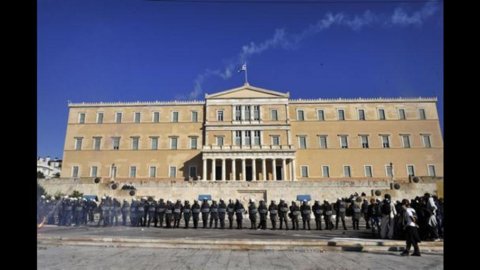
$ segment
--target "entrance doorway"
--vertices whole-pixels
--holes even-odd
[[[221,179],[222,175],[222,168],[223,167],[219,166],[214,167],[216,168],[215,173],[215,180],[223,180]]]
[[[246,166],[246,180],[248,181],[252,181],[253,178],[252,173],[252,167],[250,166]]]
[[[283,178],[282,171],[282,167],[280,166],[276,166],[276,173],[277,179],[274,180],[282,180]]]

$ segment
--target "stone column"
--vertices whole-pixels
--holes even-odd
[[[242,180],[245,181],[246,181],[246,162],[245,158],[242,158]]]
[[[262,160],[262,173],[263,181],[266,181],[267,179],[266,164],[266,160],[264,157]]]
[[[226,181],[226,161],[224,157],[222,160],[222,181]]]
[[[256,181],[257,180],[256,177],[256,159],[254,159],[256,158],[252,159],[252,181]]]
[[[283,181],[287,180],[286,167],[286,159],[284,159],[286,158],[282,159],[282,180],[285,180]]]
[[[241,108],[241,121],[244,121],[245,119],[245,106],[242,105]]]
[[[206,179],[207,177],[207,159],[203,159],[203,178],[202,180],[204,181],[208,179]]]
[[[273,180],[275,181],[277,179],[276,170],[276,160],[274,157],[272,160],[272,170]]]
[[[254,106],[252,105],[250,105],[250,121],[253,121],[254,119],[254,109],[253,111]]]
[[[231,180],[235,181],[236,179],[236,160],[234,157],[232,160],[232,176]]]
[[[216,171],[215,164],[216,166],[215,162],[216,160],[214,157],[212,160],[212,178],[211,180],[215,181],[216,179]]]
[[[292,181],[296,181],[296,175],[295,171],[296,173],[296,168],[295,159],[292,159],[291,163],[292,165]]]

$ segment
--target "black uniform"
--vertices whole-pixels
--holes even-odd
[[[234,210],[236,214],[237,228],[238,229],[242,229],[243,214],[245,210],[243,204],[242,205],[238,199],[235,204]]]
[[[292,205],[290,207],[290,217],[292,220],[293,228],[291,229],[295,230],[299,230],[299,219],[298,221],[300,214],[300,209],[296,204],[296,203],[292,201]]]
[[[208,218],[210,210],[210,207],[207,201],[208,200],[204,200],[201,206],[202,219],[203,223],[203,228],[207,228]]]
[[[145,218],[146,216],[146,202],[143,200],[139,202],[137,206],[137,210],[136,214],[137,218],[137,226],[145,226],[146,222]]]
[[[352,202],[352,221],[353,229],[355,230],[359,230],[359,222],[361,215],[361,207],[360,203],[356,202]]]
[[[276,228],[276,221],[278,213],[278,207],[273,200],[272,202],[271,200],[271,204],[269,206],[268,210],[270,213],[270,218],[272,226],[272,230],[275,230]]]
[[[130,212],[130,207],[129,203],[125,200],[124,201],[121,209],[122,215],[122,225],[125,226],[127,225],[127,217],[129,216]]]
[[[343,198],[342,200],[337,200],[336,205],[335,203],[336,218],[336,222],[335,229],[338,229],[338,224],[340,219],[341,219],[343,226],[344,230],[348,230],[347,229],[345,222],[346,206],[345,200],[344,202]]]
[[[229,228],[232,229],[233,227],[233,218],[235,213],[234,208],[235,210],[235,206],[231,199],[230,201],[229,199],[229,203],[227,207],[227,212],[229,223]]]
[[[260,229],[265,230],[267,227],[267,216],[268,210],[266,206],[264,201],[262,200],[261,200],[259,205],[258,210],[260,217],[260,222],[257,228],[262,228]]]
[[[332,206],[328,201],[324,201],[323,207],[324,217],[326,225],[326,229],[328,230],[332,230],[333,228],[333,223],[331,219],[332,217],[333,212],[333,208]]]
[[[368,214],[368,206],[369,204],[367,200],[365,199],[364,199],[361,207],[361,211],[364,218],[366,222],[366,229],[370,229],[370,216]]]
[[[166,224],[166,228],[171,228],[172,226],[171,224],[173,216],[174,205],[169,201],[167,201],[166,209],[165,212]]]
[[[310,222],[311,208],[307,203],[305,200],[300,208],[300,209],[302,216],[303,225],[303,229],[306,230],[306,225],[308,225],[308,230],[310,230]]]
[[[138,204],[137,202],[132,200],[131,206],[130,209],[130,222],[131,226],[137,226],[138,219],[137,218],[137,213],[136,209]]]
[[[283,222],[285,223],[285,227],[287,231],[288,229],[288,224],[287,220],[288,206],[283,200],[281,200],[278,207],[279,207],[279,215],[280,225],[279,229],[282,229]]]
[[[220,200],[220,203],[218,207],[218,213],[220,224],[220,228],[223,229],[225,228],[225,218],[227,207],[227,206],[223,200]]]
[[[157,217],[159,224],[160,227],[163,227],[163,224],[165,216],[166,207],[167,207],[163,199],[160,199],[156,209],[157,213]],[[155,221],[155,227],[157,227],[157,223]]]
[[[216,228],[217,228],[218,220],[218,206],[216,202],[217,201],[212,201],[212,204],[210,208],[210,222],[209,227],[212,228],[212,221],[214,221],[215,227]]]
[[[185,225],[185,228],[187,228],[189,227],[189,223],[191,215],[191,207],[188,201],[185,201],[182,211],[183,213]]]
[[[251,225],[250,229],[256,229],[256,222],[257,212],[257,208],[254,202],[252,201],[250,201],[248,208],[249,220],[250,218]]]
[[[179,228],[179,224],[181,219],[182,213],[182,209],[183,207],[180,200],[177,200],[177,201],[173,208],[174,228]]]
[[[155,222],[156,218],[156,201],[152,200],[152,201],[147,203],[148,207],[148,216],[147,227],[150,227],[151,222],[153,221],[155,226],[156,220]]]
[[[192,206],[192,215],[194,227],[196,229],[198,228],[198,224],[200,212],[200,206],[196,200],[194,200],[194,202]]]
[[[318,201],[315,201],[314,205],[312,206],[312,210],[314,214],[316,226],[316,230],[322,230],[321,219],[323,213],[323,209],[321,205],[320,205]]]

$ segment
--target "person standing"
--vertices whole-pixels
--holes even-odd
[[[400,254],[403,256],[409,256],[410,249],[413,244],[414,250],[411,256],[421,256],[419,248],[418,243],[421,242],[419,236],[416,221],[417,223],[416,213],[414,209],[410,207],[410,204],[408,200],[404,199],[402,202],[402,206],[404,210],[404,217],[403,217],[406,233],[406,249]]]
[[[303,231],[304,229],[305,231],[308,224],[308,230],[310,230],[310,222],[311,208],[306,200],[304,200],[302,205],[300,208],[302,218],[303,226]]]
[[[230,199],[229,198],[229,203],[227,207],[227,212],[229,223],[229,229],[232,229],[233,227],[233,218],[235,213],[234,210],[235,206],[232,200]]]
[[[210,207],[206,199],[204,199],[202,204],[201,207],[202,218],[203,226],[204,229],[207,228],[208,218],[210,210]]]
[[[194,202],[192,206],[192,217],[193,219],[194,229],[196,229],[198,228],[198,224],[200,212],[200,205],[199,205],[197,200],[194,200]]]
[[[278,211],[278,207],[275,202],[276,201],[272,200],[270,205],[269,206],[268,210],[270,213],[270,218],[272,225],[272,230],[276,230],[276,222]]]
[[[248,209],[249,218],[251,223],[251,225],[250,229],[252,230],[256,229],[256,222],[257,212],[257,208],[255,204],[255,200],[254,199],[250,199]]]
[[[285,229],[288,230],[288,224],[287,219],[288,207],[287,203],[283,200],[280,200],[279,206],[279,218],[280,224],[279,228],[281,231],[283,223],[284,222],[285,224]]]
[[[320,206],[318,199],[316,202],[315,200],[313,207],[312,205],[312,210],[314,214],[316,226],[316,230],[322,230],[321,219],[323,213],[323,209],[321,205]]]
[[[225,229],[225,218],[227,205],[225,203],[223,199],[220,199],[220,202],[218,208],[218,215],[220,223],[220,227],[221,229]]]
[[[237,198],[234,209],[236,214],[237,228],[238,229],[242,229],[243,214],[245,210],[243,205]]]

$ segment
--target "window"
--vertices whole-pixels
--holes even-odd
[[[153,150],[157,150],[158,148],[158,137],[151,137],[151,149]]]
[[[177,137],[171,137],[170,139],[170,143],[171,149],[175,150],[177,149],[177,145],[178,139]]]
[[[278,121],[278,111],[276,110],[271,110],[271,120],[276,121]]]
[[[362,148],[369,148],[369,146],[368,135],[360,135],[361,139],[361,144]]]
[[[325,119],[325,117],[324,110],[318,110],[317,112],[318,120],[320,121],[324,121]]]
[[[192,118],[192,122],[198,122],[198,113],[197,111],[193,111],[191,112],[192,116],[191,114]],[[222,122],[223,120],[223,115],[222,116]],[[223,112],[221,113],[223,114]]]
[[[154,166],[150,166],[149,171],[149,177],[154,178],[156,177],[156,167]]]
[[[77,166],[73,166],[72,169],[72,177],[77,178],[79,174],[79,167]]]
[[[254,120],[260,120],[260,110],[258,105],[255,105],[254,108]]]
[[[435,166],[433,165],[428,165],[428,175],[434,177],[436,176]]]
[[[79,113],[78,123],[83,124],[85,123],[85,113]]]
[[[387,119],[385,117],[385,113],[384,109],[380,109],[378,110],[379,116],[379,120],[383,120]]]
[[[250,120],[251,114],[250,106],[246,105],[248,106],[244,106],[244,110],[245,116],[244,120]]]
[[[345,120],[345,113],[343,109],[339,109],[338,112],[338,120]]]
[[[222,136],[216,136],[216,142],[217,146],[223,146],[224,144],[224,137]]]
[[[190,166],[189,169],[189,177],[192,177],[193,178],[197,176],[197,167],[195,166]]]
[[[401,120],[405,120],[406,118],[405,110],[403,109],[399,109],[399,119]]]
[[[299,148],[301,149],[305,149],[307,148],[306,137],[307,136],[301,136],[297,137],[299,138]]]
[[[198,137],[190,137],[190,148],[193,149],[197,149],[197,141]]]
[[[75,150],[81,150],[82,146],[82,142],[83,138],[81,137],[75,137]]]
[[[425,148],[431,148],[431,144],[430,135],[426,134],[422,134],[421,137],[422,135],[423,144]]]
[[[170,166],[169,171],[169,176],[172,178],[176,178],[176,167],[174,166]]]
[[[327,142],[327,135],[321,135],[319,136],[320,142],[320,148],[325,149],[329,148],[328,147]]]
[[[403,147],[405,148],[409,148],[411,147],[410,142],[410,136],[405,134],[400,136],[402,137],[402,139]]]
[[[371,178],[373,174],[372,173],[372,166],[370,165],[365,165],[365,177],[367,177]]]
[[[415,176],[414,167],[413,165],[407,165],[407,172],[408,176]]]
[[[131,166],[130,169],[130,174],[129,174],[131,178],[135,178],[136,176],[136,170],[137,172],[136,166]]]
[[[322,173],[323,177],[330,177],[329,170],[329,166],[324,165],[323,167],[322,165]]]
[[[139,137],[131,137],[132,141],[132,150],[138,150],[139,146]]]
[[[308,166],[301,166],[301,177],[308,177]]]
[[[390,148],[389,137],[389,135],[381,135],[383,148]]]
[[[340,139],[340,147],[344,149],[348,148],[348,136],[346,135],[339,135]]]
[[[272,145],[278,145],[276,146],[280,145],[280,136],[276,135],[272,136]]]
[[[90,176],[93,177],[97,177],[97,173],[98,167],[96,166],[92,166],[91,168],[91,172]]]
[[[97,124],[102,124],[103,122],[103,118],[104,114],[103,112],[99,112],[98,114],[97,112]]]
[[[254,131],[254,145],[260,145],[260,131]]]
[[[112,137],[113,150],[119,150],[120,138],[121,137]]]
[[[240,121],[241,119],[241,106],[235,106],[235,119],[236,121]]]
[[[365,120],[365,114],[364,109],[359,109],[358,112],[358,119],[361,120]]]
[[[251,131],[245,131],[245,145],[251,145]]]
[[[178,122],[179,113],[177,112],[172,112],[172,122]]]
[[[117,123],[121,123],[122,121],[122,114],[121,112],[117,112],[116,114],[115,121]]]
[[[346,177],[350,178],[351,176],[351,170],[350,166],[346,165],[348,166],[343,166],[343,171],[344,177]]]
[[[235,145],[240,146],[241,144],[241,131],[235,131]]]
[[[426,114],[425,109],[419,109],[419,116],[421,120],[426,120]]]
[[[304,111],[302,110],[298,110],[297,113],[297,120],[300,121],[304,121]]]
[[[388,165],[385,166],[386,170],[386,176],[389,177],[393,177],[393,166],[388,164]]]
[[[140,112],[135,112],[134,115],[134,122],[136,123],[140,123],[141,117],[141,116]]]
[[[102,137],[93,137],[94,143],[94,150],[100,150],[101,142]]]
[[[159,123],[159,121],[160,113],[158,112],[153,112],[153,122],[155,123]]]
[[[218,112],[217,110],[217,121],[224,121],[224,114],[223,110],[219,110]]]

